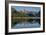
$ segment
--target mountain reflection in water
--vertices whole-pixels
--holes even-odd
[[[39,19],[35,20],[36,19],[32,20],[34,19],[30,20],[25,21],[27,20],[23,21],[21,20],[22,21],[15,22],[15,25],[11,28],[14,29],[25,28],[39,28],[40,26],[40,20]]]

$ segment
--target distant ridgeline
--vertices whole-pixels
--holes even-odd
[[[24,9],[24,10],[17,11],[16,9],[12,8],[11,10],[12,12],[12,16],[17,17],[40,17],[40,10],[37,14],[37,12],[28,11]]]

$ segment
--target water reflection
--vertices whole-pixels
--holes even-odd
[[[14,29],[25,28],[39,28],[40,26],[40,19],[25,19],[21,20],[23,19],[19,20],[21,19],[16,19],[16,21],[15,19],[13,23],[12,21],[12,28]]]

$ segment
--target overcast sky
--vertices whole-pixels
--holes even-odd
[[[40,7],[29,7],[25,6],[27,7],[21,6],[12,6],[13,9],[14,7],[17,11],[24,10],[24,9],[28,11],[39,12],[40,11]]]

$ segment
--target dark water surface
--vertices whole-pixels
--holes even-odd
[[[16,24],[11,28],[14,29],[25,28],[39,28],[40,27],[40,23],[37,21],[29,22],[31,21],[25,21],[23,22],[17,22],[17,24]]]

